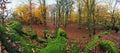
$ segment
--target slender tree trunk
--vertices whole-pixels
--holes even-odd
[[[78,26],[80,27],[82,21],[81,18],[81,13],[79,11],[79,15],[78,19],[79,17],[78,22]]]
[[[66,29],[68,23],[68,19],[69,13],[68,15],[69,11],[66,12],[65,23],[65,27]]]
[[[112,16],[111,20],[112,26],[112,30],[114,30],[116,21],[115,20],[114,10],[113,10],[112,14],[111,18]]]
[[[87,23],[88,31],[90,38],[92,34],[91,25],[91,20],[89,16],[88,15]]]
[[[42,18],[43,16],[44,28],[44,35],[46,38],[46,34],[49,32],[47,32],[48,28],[47,28],[46,15],[46,1],[45,0],[41,0],[43,1],[43,6],[44,6],[43,10],[42,14],[43,12]]]
[[[30,23],[30,28],[32,28],[33,21],[32,12],[32,0],[28,0],[29,2],[29,11]]]
[[[2,13],[2,17],[1,15],[2,21],[2,25],[4,25],[5,15],[4,17],[5,10],[3,8]]]
[[[94,15],[94,12],[93,15],[93,35],[97,34],[96,33],[96,23]]]

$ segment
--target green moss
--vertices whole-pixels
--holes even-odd
[[[100,46],[103,50],[108,52],[111,53],[118,53],[117,47],[115,43],[111,41],[107,40],[102,40],[104,41],[101,41],[99,45],[100,45]]]
[[[48,30],[44,30],[44,34],[46,38],[46,34],[50,31]]]
[[[63,37],[59,37],[57,38],[53,41],[52,41],[49,43],[48,43],[46,47],[40,50],[41,53],[66,53],[66,44],[65,46],[66,42],[66,39]]]
[[[111,33],[108,31],[106,31],[101,34],[103,35],[107,35]]]
[[[47,42],[49,43],[53,41],[54,40],[50,37],[47,37]]]
[[[70,53],[79,53],[80,52],[80,48],[77,47],[77,43],[74,41],[72,41],[71,45],[72,43]]]
[[[9,36],[12,41],[19,41],[22,47],[24,47],[24,52],[27,53],[32,53],[32,51],[33,53],[32,48],[39,48],[37,47],[41,48],[40,47],[33,43],[32,44],[29,40],[28,41],[26,37],[19,36],[19,34],[13,30],[11,28],[10,35]]]
[[[25,34],[24,33],[22,30],[22,24],[20,22],[16,21],[12,21],[8,23],[6,23],[6,26],[12,28],[13,30],[17,30],[15,31],[21,35]]]
[[[38,37],[40,38],[37,38],[37,41],[41,43],[46,42],[46,40],[42,38]]]
[[[67,36],[64,30],[60,29],[58,29],[57,34],[55,39],[53,39],[49,37],[47,37],[47,42],[48,40],[47,46],[46,44],[45,48],[42,49],[38,52],[41,53],[66,53],[66,45],[67,41],[66,37],[67,39],[66,35]]]
[[[4,31],[8,33],[4,33],[1,37],[2,38],[0,38],[3,44],[4,47],[5,45],[6,50],[11,53],[19,53],[19,47],[17,45],[15,48],[11,49],[11,45],[8,44],[6,38],[10,40],[12,41],[10,42],[16,42],[16,41],[20,42],[21,47],[25,48],[24,49],[24,53],[33,53],[33,50],[32,49],[34,48],[36,52],[39,48],[40,50],[40,46],[37,45],[31,42],[25,37],[21,36],[21,34],[20,34],[14,29],[10,27],[7,27],[7,31]],[[6,27],[5,26],[5,28],[6,28]]]
[[[37,35],[36,31],[32,30],[33,29],[28,29],[25,33],[30,36],[31,39],[37,39]]]
[[[15,21],[11,21],[11,22],[5,24],[15,30],[23,31],[22,30],[22,24],[19,22]]]
[[[57,37],[61,36],[67,38],[67,34],[66,33],[63,29],[59,28],[57,31]]]
[[[82,38],[86,38],[86,36],[82,36]]]
[[[0,33],[5,33],[6,31],[6,26],[2,25],[0,25]]]
[[[118,53],[117,47],[116,46],[114,42],[107,40],[103,40],[98,42],[98,40],[101,38],[99,36],[95,36],[94,39],[93,37],[91,41],[87,43],[87,45],[83,50],[84,53],[87,53],[91,50],[96,46],[99,46],[100,44],[100,46],[103,50],[108,52],[111,53]]]
[[[89,51],[90,50],[94,48],[98,42],[98,41],[100,38],[100,37],[96,35],[96,36],[93,37],[90,42],[88,42],[86,46],[83,50],[84,53],[88,53]]]

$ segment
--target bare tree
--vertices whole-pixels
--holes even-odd
[[[81,0],[84,2],[85,6],[85,8],[86,8],[88,12],[87,13],[87,25],[90,38],[92,34],[92,29],[93,28],[93,33],[95,33],[95,28],[96,27],[92,27],[92,25],[93,23],[93,26],[95,26],[95,19],[94,15],[95,7],[96,3],[95,5],[96,0]]]
[[[43,0],[43,8],[44,6],[43,10],[43,14],[42,12],[43,18],[43,19],[45,30],[47,29],[46,17],[46,2],[47,1]]]
[[[46,4],[46,0],[38,0],[40,5],[41,7],[42,5],[42,10],[41,11],[43,20],[44,30],[44,36],[46,37],[47,32],[48,28],[47,27],[47,23],[46,19],[47,21],[46,13],[47,15],[46,9],[47,11],[46,7],[47,9]]]
[[[81,18],[82,13],[83,3],[82,5],[82,0],[77,0],[78,13],[78,25],[79,27],[82,21],[82,16]]]
[[[70,14],[73,7],[72,4],[73,6],[74,2],[73,0],[56,0],[56,4],[57,2],[56,6],[57,10],[56,8],[57,14],[57,20],[58,28],[60,24],[62,24],[66,27],[68,22],[68,18]]]
[[[31,24],[33,24],[33,20],[32,11],[32,0],[28,0],[29,2],[29,12],[30,22],[30,26],[32,29]]]
[[[0,0],[0,8],[1,10],[0,15],[2,24],[4,24],[4,22],[7,17],[9,13],[8,14],[8,10],[6,10],[6,4],[11,3],[7,0]]]

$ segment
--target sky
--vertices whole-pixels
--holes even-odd
[[[18,6],[24,3],[28,3],[28,0],[8,0],[12,3],[7,4],[7,8],[10,9],[14,9]],[[46,0],[47,5],[54,4],[55,2],[55,0]],[[33,0],[31,1],[37,3],[39,1],[37,0]]]

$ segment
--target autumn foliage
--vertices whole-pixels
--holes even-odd
[[[29,12],[30,8],[29,10],[29,5],[28,4],[24,4],[22,5],[21,5],[17,7],[15,8],[17,9],[15,9],[13,14],[15,15],[16,19],[22,22],[27,23],[29,22],[31,18],[30,18],[29,14],[30,16]],[[43,8],[46,8],[42,6],[37,7],[36,8],[34,4],[32,4],[32,14],[33,20],[31,20],[35,23],[43,21],[42,20],[42,14]]]

